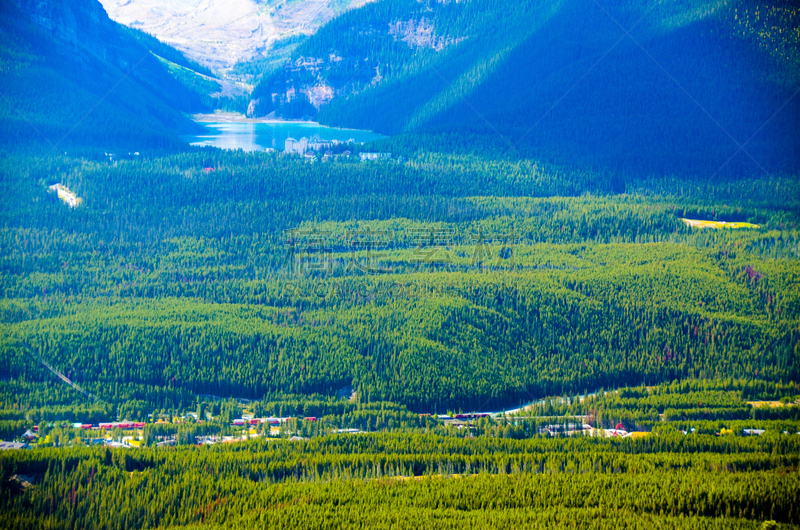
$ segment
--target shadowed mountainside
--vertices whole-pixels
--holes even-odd
[[[32,144],[54,149],[74,145],[90,145],[108,148],[119,146],[135,149],[180,145],[174,135],[200,129],[181,113],[207,109],[203,91],[186,84],[173,75],[167,65],[177,62],[184,71],[203,70],[175,50],[110,20],[96,0],[36,2],[21,0],[17,3],[6,0],[1,4],[0,33],[0,92],[2,100],[0,123],[2,143],[16,147]]]
[[[706,176],[788,171],[798,168],[800,113],[798,53],[800,11],[796,2],[695,0],[676,3],[632,1],[605,5],[593,0],[566,0],[556,3],[529,1],[515,3],[512,11],[505,3],[489,0],[454,3],[384,0],[338,17],[300,46],[285,67],[255,87],[251,109],[256,116],[313,117],[326,124],[368,129],[387,134],[410,132],[470,133],[477,139],[466,148],[480,148],[495,143],[499,152],[612,169],[663,174],[679,173]]]

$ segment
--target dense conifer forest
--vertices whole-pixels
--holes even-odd
[[[6,324],[4,370],[16,384],[51,380],[51,375],[30,357],[39,356],[104,400],[128,392],[156,406],[173,390],[256,399],[275,392],[330,394],[348,384],[367,401],[394,401],[420,412],[512,406],[536,397],[689,378],[753,378],[777,382],[797,379],[799,294],[797,220],[792,193],[772,202],[771,185],[797,191],[791,179],[730,181],[707,189],[691,188],[692,198],[653,193],[647,181],[609,182],[605,175],[569,172],[525,162],[489,162],[473,156],[426,156],[401,164],[347,162],[308,164],[280,155],[200,151],[162,157],[112,161],[60,157],[4,161],[2,170],[10,205],[3,215],[3,317]],[[681,218],[752,222],[760,228],[689,228]],[[47,188],[61,182],[85,201],[77,209],[66,208]],[[611,194],[616,186],[638,191]],[[725,201],[712,202],[715,194],[727,194]]]
[[[220,526],[237,527],[408,525],[423,519],[433,526],[522,524],[532,527],[591,520],[596,527],[659,523],[671,526],[740,527],[796,523],[799,338],[800,311],[797,180],[790,175],[703,183],[692,179],[637,178],[449,150],[426,154],[408,136],[382,141],[402,162],[307,162],[290,156],[200,149],[112,158],[87,150],[79,156],[43,156],[12,151],[0,164],[7,203],[1,216],[3,348],[0,437],[19,440],[24,430],[39,430],[34,450],[0,453],[4,528]],[[124,421],[143,422],[133,435],[114,424],[99,433],[141,449],[87,447],[99,434],[72,425]],[[70,209],[49,187],[59,182],[83,201]],[[236,426],[241,417],[284,418],[279,425]],[[608,433],[619,423],[644,437],[619,440]],[[695,228],[681,219],[729,222],[729,228]],[[580,435],[564,438],[579,423],[611,437]],[[531,404],[513,415],[459,415],[508,409]],[[210,439],[240,442],[196,448]],[[762,436],[744,437],[745,429],[764,429]]]
[[[119,27],[111,32],[123,58],[145,50],[142,71],[115,84],[119,56],[66,63],[51,38],[23,20],[15,4],[0,5],[0,91],[10,104],[0,106],[0,448],[0,489],[0,528],[509,528],[797,528],[800,520],[800,191],[791,105],[748,147],[765,168],[718,162],[734,154],[700,128],[675,143],[692,119],[669,121],[670,102],[655,115],[675,126],[638,139],[654,147],[650,155],[612,134],[614,127],[643,130],[635,109],[653,82],[628,44],[572,96],[592,107],[592,89],[617,73],[631,91],[612,94],[607,111],[618,116],[609,129],[572,100],[529,138],[526,131],[540,104],[569,77],[556,63],[586,66],[611,35],[599,3],[584,13],[579,2],[520,2],[513,14],[494,1],[430,2],[381,0],[337,18],[314,35],[274,43],[277,58],[236,66],[240,74],[265,76],[253,96],[267,113],[275,86],[287,89],[304,75],[275,63],[337,52],[325,80],[354,91],[322,108],[319,118],[395,134],[367,145],[343,145],[314,157],[189,146],[175,134],[191,124],[183,113],[213,108],[214,74],[145,34]],[[698,49],[685,71],[717,64],[691,82],[717,93],[749,65],[764,64],[742,83],[744,113],[736,136],[764,117],[771,103],[797,88],[796,4],[737,2],[623,3],[612,8],[614,17],[633,24],[644,8],[671,27],[648,22],[633,33],[657,56]],[[431,49],[401,38],[409,14],[422,15],[437,28]],[[483,125],[465,118],[463,106],[482,101],[491,111]],[[431,82],[435,70],[466,84],[452,93]],[[580,35],[564,40],[568,19],[586,25]],[[394,34],[360,31],[398,19]],[[728,103],[722,94],[707,105],[715,114]],[[363,153],[391,153],[389,158],[361,162]],[[566,44],[548,55],[542,47],[555,40]],[[520,57],[545,57],[520,69]],[[525,90],[503,85],[514,77]],[[298,113],[312,103],[297,98]],[[467,85],[470,100],[455,97]]]

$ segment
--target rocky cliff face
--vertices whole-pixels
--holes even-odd
[[[280,71],[259,84],[252,94],[252,100],[247,111],[249,117],[273,116],[288,119],[309,119],[315,116],[320,108],[330,102],[335,96],[350,93],[359,87],[368,85],[380,76],[373,60],[369,58],[352,57],[342,58],[334,53],[326,57],[299,57],[286,63]],[[335,74],[343,71],[350,72],[349,77]]]
[[[205,0],[201,2],[197,0],[101,0],[110,17],[117,22],[146,32],[179,49],[197,62],[213,69],[224,69],[232,67],[236,62],[247,60],[262,55],[275,40],[298,33],[310,34],[343,10],[365,4],[371,0]]]
[[[461,42],[465,38],[455,38],[437,35],[433,23],[428,19],[423,17],[418,19],[400,20],[394,21],[389,24],[389,34],[393,36],[396,40],[401,40],[411,47],[430,48],[440,52],[447,46]]]
[[[270,115],[292,119],[314,117],[320,109],[338,96],[345,96],[380,84],[391,75],[394,65],[373,55],[368,48],[345,51],[339,50],[338,46],[325,55],[316,57],[302,56],[286,62],[281,71],[266,79],[254,90],[247,114],[251,117]],[[395,18],[387,23],[383,21],[371,21],[359,25],[356,31],[360,37],[386,43],[390,40],[400,43],[398,54],[408,60],[418,51],[438,53],[465,40],[463,36],[452,36],[440,31],[430,17],[413,13],[418,16],[401,19]]]

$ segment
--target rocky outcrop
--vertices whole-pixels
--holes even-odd
[[[299,56],[287,61],[282,70],[260,84],[253,93],[253,99],[248,110],[249,116],[262,116],[273,112],[293,118],[298,118],[297,112],[312,116],[337,96],[346,96],[367,87],[381,84],[387,76],[391,75],[392,65],[380,61],[366,53],[360,56],[340,54],[336,49],[320,57]],[[438,34],[430,18],[424,15],[404,20],[396,20],[388,24],[388,33],[397,41],[403,41],[412,49],[431,49],[438,52],[465,39]],[[359,34],[377,37],[381,35],[386,36],[385,24],[367,24],[359,28]]]
[[[393,36],[395,40],[401,40],[413,48],[429,48],[439,51],[452,44],[455,44],[464,39],[448,38],[444,36],[437,35],[433,24],[426,18],[422,18],[417,20],[396,21],[389,24],[389,34]]]
[[[332,100],[335,94],[335,90],[331,86],[321,83],[316,85],[308,87],[304,91],[307,98],[314,107],[318,109]]]
[[[60,47],[61,51],[71,55],[80,61],[80,54],[76,53],[78,47],[103,59],[119,63],[121,58],[119,54],[110,44],[115,40],[116,30],[115,25],[110,19],[100,3],[96,0],[13,0],[24,14],[43,31],[67,46]]]
[[[248,115],[254,117],[266,116],[274,112],[276,116],[292,119],[315,116],[318,110],[329,103],[335,96],[351,93],[360,86],[366,86],[381,76],[373,60],[367,58],[343,57],[334,52],[322,57],[301,56],[287,62],[281,70],[258,85],[252,94],[252,100],[248,109]],[[348,76],[330,75],[333,70],[340,72],[348,72]]]
[[[259,99],[253,99],[255,100],[251,100],[249,104],[246,112],[246,116],[249,117],[255,117],[257,108],[260,104],[261,100]]]

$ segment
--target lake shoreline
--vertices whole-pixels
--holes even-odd
[[[273,119],[253,119],[232,113],[198,114],[192,118],[206,130],[205,134],[187,135],[181,137],[193,146],[209,146],[225,149],[242,149],[247,152],[271,150],[284,151],[287,139],[294,139],[297,144],[291,150],[303,153],[309,148],[301,142],[305,137],[306,142],[319,141],[359,144],[384,138],[369,131],[328,127],[314,122],[277,120]]]
[[[271,118],[249,118],[243,115],[234,113],[215,113],[211,114],[197,114],[190,116],[196,123],[253,123],[276,124],[291,124],[320,126],[319,122],[296,120],[287,120]]]

